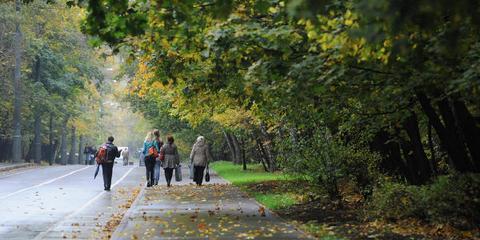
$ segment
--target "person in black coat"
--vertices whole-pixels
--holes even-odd
[[[117,147],[113,144],[114,138],[113,136],[109,136],[107,142],[103,145],[106,146],[107,150],[106,162],[101,164],[102,166],[102,171],[104,183],[104,190],[106,191],[110,191],[112,176],[113,171],[114,159],[120,157],[121,150],[120,152]],[[98,155],[98,150],[97,153]]]

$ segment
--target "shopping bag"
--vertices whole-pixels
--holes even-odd
[[[181,165],[178,165],[175,169],[175,179],[177,182],[182,181]]]
[[[189,178],[192,179],[194,178],[194,168],[193,164],[190,164],[189,167],[189,175],[190,173]]]
[[[208,165],[206,169],[205,180],[207,182],[211,181],[210,180],[209,168]]]

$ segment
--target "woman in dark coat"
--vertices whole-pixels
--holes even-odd
[[[162,147],[161,152],[161,156],[162,154],[164,155],[164,159],[162,162],[162,167],[164,168],[166,181],[167,181],[167,186],[170,187],[174,169],[180,164],[180,158],[178,152],[177,146],[174,144],[174,140],[173,136],[168,136],[167,139],[167,143],[165,143]]]

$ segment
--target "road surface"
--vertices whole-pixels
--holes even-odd
[[[19,171],[5,175],[0,175],[0,239],[26,239],[101,238],[101,234],[105,234],[106,225],[110,224],[113,217],[121,218],[122,208],[127,209],[125,205],[132,202],[135,190],[139,191],[144,181],[144,168],[115,165],[113,173],[112,186],[112,192],[104,192],[101,170],[97,179],[93,180],[95,166],[70,165],[68,166],[60,166],[46,167]]]

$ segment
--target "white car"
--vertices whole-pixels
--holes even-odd
[[[120,161],[124,163],[124,165],[128,165],[128,162],[129,158],[128,160],[129,156],[128,158],[129,152],[128,147],[118,147],[118,151],[121,151],[120,157],[115,158],[115,163],[119,163],[117,162]]]

